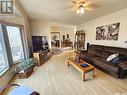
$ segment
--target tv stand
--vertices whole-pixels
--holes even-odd
[[[33,54],[34,59],[37,61],[36,64],[37,66],[41,66],[43,64],[49,59],[50,59],[51,55],[52,57],[52,52],[51,54],[50,49],[47,49],[47,50],[35,52]]]

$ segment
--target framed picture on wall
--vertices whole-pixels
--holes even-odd
[[[63,35],[63,40],[65,40],[65,35]]]
[[[69,39],[69,34],[67,34],[67,39]]]
[[[107,25],[104,26],[100,26],[96,28],[96,40],[118,40],[119,31],[120,25],[120,23],[116,23]]]

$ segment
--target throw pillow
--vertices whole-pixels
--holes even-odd
[[[108,62],[117,57],[118,57],[118,54],[113,54],[111,55],[107,58],[107,60]]]
[[[125,55],[119,54],[119,58],[120,62],[124,62],[127,61],[127,56]]]
[[[116,65],[120,63],[120,61],[119,56],[115,58],[110,61],[112,64],[116,64]]]

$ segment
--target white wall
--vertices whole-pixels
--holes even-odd
[[[50,23],[46,22],[48,23],[36,21],[30,21],[30,27],[32,36],[47,36],[50,49],[51,47],[51,38],[50,27]]]
[[[69,37],[72,42],[74,41],[74,39],[75,27],[55,27],[55,30],[53,27],[55,26],[52,26],[51,32],[59,32],[60,34],[60,40],[64,39],[63,38],[63,36],[64,34],[66,39],[67,38],[67,34],[69,34]]]
[[[33,36],[47,36],[48,38],[49,47],[51,48],[51,32],[60,32],[61,34],[60,33],[62,39],[62,35],[70,34],[71,41],[72,39],[73,41],[73,36],[71,36],[75,34],[74,33],[75,26],[66,24],[56,23],[45,22],[37,21],[30,21],[30,25],[31,33]],[[53,27],[56,26],[55,28]]]
[[[23,27],[24,25],[24,33],[26,40],[25,42],[26,46],[25,44],[26,48],[26,57],[29,57],[30,53],[29,55],[29,49],[32,48],[31,33],[30,35],[29,24],[29,20],[26,14],[22,8],[19,2],[17,1],[19,0],[14,0],[16,9],[17,9],[22,16],[24,20],[23,23],[24,21]],[[20,21],[19,20],[19,22],[20,22]]]
[[[52,22],[54,23],[51,23],[51,32],[60,32],[60,40],[64,39],[63,38],[63,35],[65,35],[65,40],[67,38],[67,34],[69,34],[69,37],[72,42],[74,42],[74,35],[76,30],[76,26],[75,25],[65,24],[56,22]],[[61,47],[61,44],[60,45]]]
[[[87,42],[94,44],[104,45],[109,46],[126,47],[127,47],[127,44],[126,46],[125,41],[127,41],[127,9],[123,9],[123,10],[107,15],[93,20],[85,23],[78,26],[77,25],[77,30],[84,30],[86,34],[86,43],[89,43]],[[119,22],[120,22],[120,27],[118,41],[114,41],[102,40],[96,40],[96,27],[100,26],[105,25],[116,23]]]
[[[14,18],[2,19],[3,22],[11,23],[15,24],[24,25],[24,18],[23,17],[19,17],[15,16]]]
[[[60,31],[61,36],[60,34],[61,38],[61,41],[63,39],[63,35],[65,35],[65,38],[67,38],[67,34],[69,34],[69,38],[73,43],[74,39],[74,32],[75,32],[73,28],[61,28]]]
[[[30,41],[30,35],[29,26],[29,22],[27,17],[25,13],[18,3],[19,2],[15,1],[15,6],[17,9],[21,14],[21,16],[14,16],[14,18],[1,18],[0,20],[3,22],[11,23],[12,24],[17,24],[25,26],[24,27],[25,42],[26,48],[26,57],[30,56],[29,55],[29,50],[28,45]],[[14,76],[14,72],[13,74],[10,68],[8,71],[1,76],[0,77],[0,86],[4,86],[4,85],[8,84],[8,83],[12,78]]]
[[[48,35],[50,32],[50,23],[44,23],[46,22],[42,23],[44,22],[34,21],[30,21],[30,23],[31,31],[32,35],[39,36],[48,36]]]
[[[1,80],[0,85],[1,86],[6,85],[12,78],[14,76],[14,72],[13,74],[10,68],[5,74],[2,75],[4,76],[0,76],[0,82]],[[24,25],[24,21],[23,17],[13,17],[15,18],[2,19],[2,22],[12,23],[17,24]]]

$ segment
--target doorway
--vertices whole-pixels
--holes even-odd
[[[51,32],[51,43],[52,49],[54,47],[58,47],[59,49],[60,45],[60,32]]]

